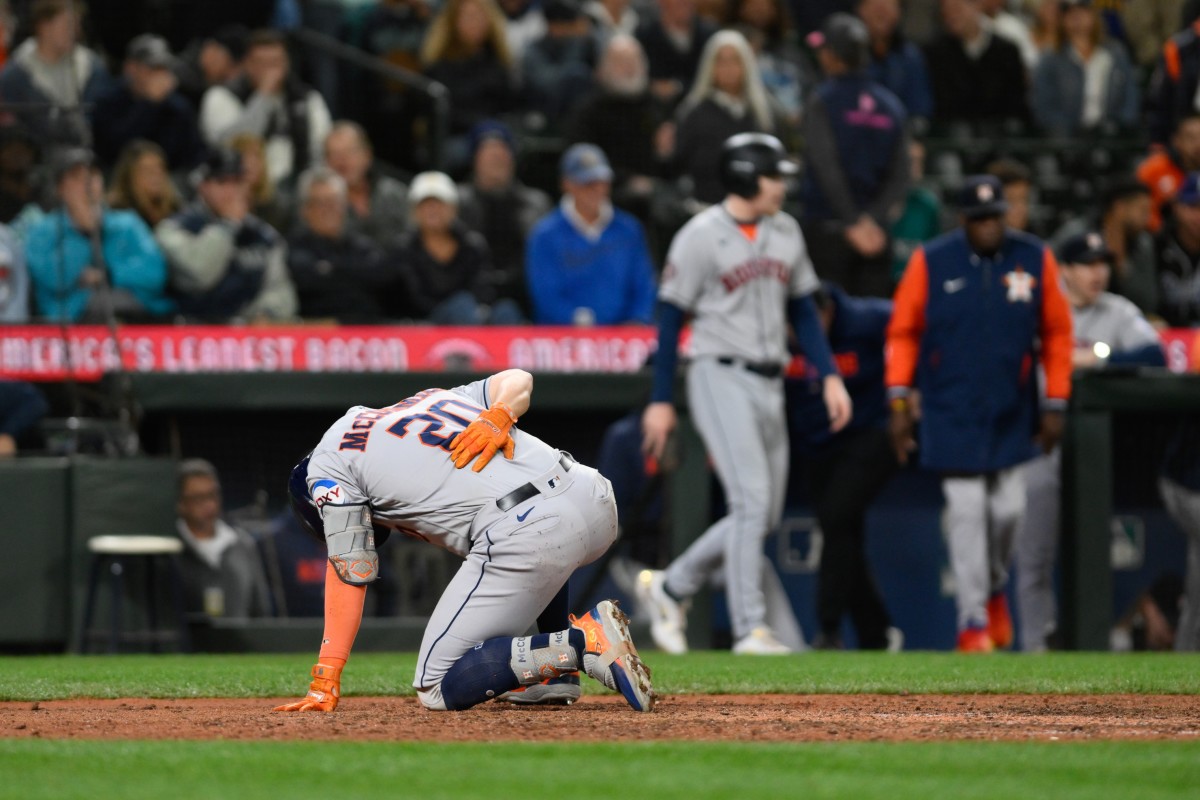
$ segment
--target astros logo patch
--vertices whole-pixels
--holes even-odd
[[[1037,280],[1019,265],[1013,270],[1005,275],[1003,281],[1007,288],[1007,301],[1012,302],[1032,302],[1032,290],[1037,284]]]

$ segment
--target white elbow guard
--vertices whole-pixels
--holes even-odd
[[[376,551],[369,506],[365,504],[351,505],[337,505],[325,504],[321,510],[330,562],[342,581],[351,585],[366,585],[377,579],[379,572],[378,555]]]

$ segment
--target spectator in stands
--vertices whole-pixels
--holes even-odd
[[[613,325],[633,322],[650,323],[656,295],[655,275],[641,225],[630,215],[613,207],[609,199],[613,172],[602,150],[592,144],[584,143],[571,146],[564,154],[560,166],[564,196],[559,208],[540,221],[530,236],[527,253],[526,278],[537,324]]]
[[[17,25],[17,20],[10,9],[8,0],[0,0],[0,69],[7,62]]]
[[[53,320],[101,324],[113,318],[128,321],[143,321],[170,313],[174,306],[165,293],[167,274],[163,256],[146,224],[133,212],[109,210],[102,207],[103,180],[90,151],[75,147],[61,151],[55,161],[55,182],[61,207],[40,220],[29,230],[25,255],[40,314]],[[104,264],[96,263],[96,239]]]
[[[33,201],[35,192],[34,174],[39,161],[39,149],[37,143],[27,131],[17,126],[0,128],[0,222],[9,223],[28,205]]]
[[[1162,51],[1163,44],[1174,34],[1191,23],[1183,18],[1184,0],[1134,0],[1123,5],[1120,13],[1133,58],[1140,65],[1150,67]]]
[[[0,379],[0,461],[16,456],[20,447],[29,441],[36,426],[49,409],[48,403],[40,391],[30,383]]]
[[[606,153],[614,172],[612,198],[616,205],[645,220],[650,218],[650,205],[667,159],[672,151],[675,126],[668,118],[666,107],[649,92],[648,66],[640,44],[634,36],[619,32],[607,40],[596,73],[596,91],[582,103],[568,127],[567,139],[572,143],[591,141]]]
[[[1005,229],[1003,190],[994,176],[968,178],[960,202],[962,228],[937,238],[916,251],[897,289],[887,338],[886,379],[891,405],[890,433],[899,460],[905,464],[915,447],[912,389],[920,391],[920,457],[923,467],[941,473],[946,505],[943,517],[957,592],[958,650],[985,653],[1012,643],[1012,624],[1004,594],[1012,540],[1024,507],[1023,464],[1035,457],[1034,431],[1044,452],[1050,452],[1061,437],[1070,387],[1072,341],[1070,308],[1061,290],[1055,258],[1039,239]],[[1038,406],[1036,358],[1044,368],[1047,399]]]
[[[519,70],[528,46],[545,35],[547,24],[540,3],[535,0],[496,0],[505,18],[504,32],[512,67],[515,74],[519,74]]]
[[[1112,256],[1099,231],[1089,231],[1070,236],[1058,250],[1063,287],[1071,308],[1074,337],[1072,365],[1076,371],[1097,369],[1112,365],[1166,366],[1160,337],[1132,302],[1106,291]],[[1018,575],[1016,597],[1023,652],[1044,652],[1057,628],[1054,577],[1061,507],[1061,449],[1057,448],[1031,461],[1026,468],[1026,510],[1014,543],[1014,560]]]
[[[488,244],[480,234],[467,228],[457,216],[458,196],[455,184],[445,173],[425,171],[413,179],[409,199],[414,225],[398,239],[389,257],[395,265],[402,286],[392,316],[413,318],[443,325],[515,324],[520,321],[519,313],[512,301],[499,301],[489,309],[484,303],[494,299],[494,288],[482,285],[483,276],[491,272]]]
[[[530,106],[545,115],[549,130],[559,130],[561,121],[568,117],[593,88],[593,77],[599,54],[599,41],[592,32],[589,19],[583,13],[579,0],[544,0],[541,7],[547,23],[546,33],[528,46],[521,62],[523,90]]]
[[[1101,21],[1089,0],[1076,0],[1063,3],[1061,49],[1044,52],[1033,74],[1032,108],[1035,120],[1048,133],[1058,136],[1070,136],[1100,128],[1132,128],[1139,120],[1140,94],[1133,68],[1123,47],[1118,43],[1104,40]]]
[[[1176,33],[1164,43],[1158,56],[1147,92],[1148,124],[1151,141],[1157,144],[1167,144],[1172,133],[1183,118],[1200,111],[1200,30],[1200,26],[1192,25]]]
[[[777,121],[764,85],[758,72],[756,59],[744,36],[735,30],[723,30],[712,36],[706,44],[694,83],[677,110],[678,123],[675,139],[674,161],[685,178],[690,179],[690,196],[704,205],[720,202],[726,195],[719,173],[719,156],[723,142],[737,133],[754,131],[775,134]]]
[[[18,324],[27,322],[29,318],[29,277],[26,266],[24,253],[12,230],[6,225],[0,224],[0,324]]]
[[[29,12],[33,35],[18,46],[0,73],[0,101],[14,106],[10,111],[18,121],[46,147],[53,148],[89,144],[91,136],[85,109],[109,89],[111,79],[98,54],[78,43],[80,31],[80,7],[76,0],[35,0]]]
[[[1150,230],[1156,233],[1161,230],[1164,214],[1173,200],[1188,173],[1200,171],[1200,111],[1192,111],[1180,118],[1174,130],[1168,148],[1154,148],[1148,157],[1137,168],[1137,177],[1151,192],[1151,215]]]
[[[1172,204],[1172,216],[1158,237],[1157,245],[1158,283],[1158,301],[1157,314],[1170,327],[1200,327],[1200,172],[1192,172],[1187,175]]]
[[[211,147],[224,147],[236,134],[251,133],[263,138],[266,144],[267,171],[273,181],[279,182],[295,176],[320,158],[320,149],[331,127],[330,113],[321,95],[304,84],[293,74],[284,36],[277,31],[261,30],[252,34],[247,42],[242,74],[230,83],[210,88],[204,95],[200,113],[200,127],[205,140]]]
[[[176,88],[178,83],[174,72],[177,62],[164,39],[152,34],[144,34],[132,40],[127,48],[123,79],[98,100],[92,118],[97,153],[103,164],[114,164],[123,148],[133,139],[150,140],[161,147],[172,171],[190,169],[201,159],[203,148],[194,110]]]
[[[179,91],[186,97],[193,108],[199,108],[207,91],[213,87],[232,83],[240,76],[249,32],[245,27],[235,24],[219,29],[208,35],[196,39],[182,52],[179,73]]]
[[[870,38],[870,61],[866,70],[869,77],[894,93],[904,105],[910,118],[928,120],[933,116],[933,96],[924,56],[916,45],[906,40],[900,32],[900,0],[858,0],[856,12],[866,25]]]
[[[1158,281],[1154,236],[1148,231],[1151,205],[1149,189],[1134,178],[1126,178],[1114,181],[1102,194],[1100,212],[1097,217],[1075,217],[1065,224],[1053,237],[1051,244],[1058,250],[1071,237],[1094,230],[1102,234],[1108,251],[1111,273],[1109,290],[1130,300],[1145,314],[1154,314],[1157,308]]]
[[[991,122],[1028,119],[1026,74],[1018,48],[1007,40],[993,33],[980,9],[980,0],[942,0],[941,7],[945,33],[928,46],[925,53],[933,88],[935,121]]]
[[[910,180],[906,111],[896,96],[867,76],[869,37],[866,25],[856,16],[838,13],[830,17],[820,31],[810,35],[826,78],[811,96],[804,120],[805,160],[808,166],[800,188],[805,207],[801,222],[811,257],[824,278],[840,284],[850,295],[884,297],[892,295],[891,258],[887,231],[903,209]]]
[[[162,149],[155,143],[144,140],[133,140],[122,150],[114,169],[108,200],[110,207],[117,209],[128,209],[136,212],[151,230],[168,217],[178,212],[182,205],[182,200],[168,173],[166,157]]]
[[[733,0],[727,6],[725,19],[727,27],[731,27],[744,34],[756,57],[761,78],[782,119],[791,130],[798,130],[805,97],[816,82],[816,74],[809,61],[801,54],[784,0]]]
[[[697,74],[702,52],[708,40],[716,31],[716,27],[696,14],[695,0],[657,0],[657,16],[644,22],[636,35],[644,49],[649,64],[651,92],[659,99],[673,105],[687,92]]]
[[[291,194],[283,188],[283,184],[272,179],[267,167],[267,155],[266,144],[260,136],[252,133],[240,133],[230,139],[227,147],[241,156],[246,188],[250,204],[250,212],[280,233],[290,230],[293,223],[294,210]]]
[[[475,126],[471,133],[473,168],[468,182],[458,185],[459,216],[468,227],[482,235],[491,252],[490,269],[482,274],[480,280],[493,302],[506,299],[517,305],[523,317],[527,316],[528,300],[525,283],[525,261],[527,240],[537,221],[550,211],[553,202],[543,191],[522,184],[516,174],[516,140],[507,125],[494,121],[486,121]]]
[[[1058,50],[1062,43],[1061,36],[1062,0],[1027,0],[1033,6],[1030,14],[1031,18],[1030,31],[1031,38],[1040,55],[1041,53]]]
[[[909,144],[909,156],[911,181],[902,213],[892,225],[889,233],[892,243],[892,279],[894,284],[899,281],[910,258],[917,247],[941,234],[943,212],[942,203],[936,194],[921,184],[925,176],[924,168],[926,153],[924,144],[914,137]]]
[[[300,224],[288,240],[288,269],[297,291],[301,316],[307,318],[332,318],[343,324],[375,323],[384,321],[383,306],[387,292],[396,290],[396,274],[384,266],[382,250],[364,235],[349,229],[347,223],[347,193],[345,181],[329,167],[312,167],[301,175],[298,185]]]
[[[1032,71],[1039,59],[1039,50],[1034,42],[1028,25],[1023,19],[1007,10],[1008,0],[980,0],[980,8],[995,34],[1011,42],[1018,48],[1024,65],[1027,71]]]
[[[352,228],[366,235],[381,247],[406,226],[408,221],[408,187],[400,181],[384,174],[376,167],[372,145],[362,127],[352,121],[338,121],[325,141],[324,156],[329,166],[344,179],[347,189],[349,223]]]
[[[792,14],[799,35],[805,36],[809,33],[820,29],[829,16],[836,12],[853,13],[854,0],[790,0]]]
[[[992,162],[985,168],[984,173],[998,178],[1002,187],[1004,200],[1007,207],[1004,215],[1006,227],[1010,230],[1019,231],[1029,231],[1030,227],[1033,187],[1033,183],[1030,171],[1023,163],[1010,158],[1003,158]]]
[[[450,93],[451,105],[446,160],[452,169],[465,168],[468,158],[467,134],[476,123],[508,112],[517,107],[513,62],[505,38],[505,18],[493,0],[448,0],[431,25],[422,47],[422,61],[426,75],[446,86]]]
[[[287,272],[284,241],[274,229],[252,214],[241,156],[233,150],[217,149],[210,153],[198,170],[198,200],[178,214],[160,223],[155,233],[169,261],[171,281],[180,310],[189,317],[206,322],[228,322],[234,320],[288,319],[297,312],[296,294]]]
[[[222,520],[221,488],[215,466],[202,459],[189,459],[181,462],[178,468],[177,532],[186,545],[182,561],[183,592],[186,610],[191,614],[201,614],[215,618],[243,618],[269,616],[271,612],[270,595],[261,556],[255,541],[247,534]]]
[[[591,20],[596,31],[605,40],[619,33],[634,35],[640,26],[640,15],[631,0],[585,0],[584,11]]]

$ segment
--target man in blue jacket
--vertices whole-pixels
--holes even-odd
[[[833,433],[815,369],[810,368],[802,381],[788,383],[790,427],[795,449],[807,463],[809,494],[824,538],[817,587],[817,615],[820,628],[814,647],[840,649],[842,618],[848,613],[854,625],[860,648],[899,650],[904,637],[893,625],[868,566],[865,551],[865,518],[868,507],[899,467],[887,433],[888,414],[884,381],[884,351],[886,331],[893,307],[889,300],[851,297],[835,284],[824,282],[821,291],[814,295],[838,370],[850,395],[855,412],[849,424],[839,432]]]
[[[607,325],[651,322],[656,295],[656,279],[642,227],[634,217],[612,206],[610,199],[613,172],[603,151],[593,144],[577,144],[568,149],[560,162],[564,195],[561,205],[535,225],[527,244],[526,277],[536,323],[556,325]]]

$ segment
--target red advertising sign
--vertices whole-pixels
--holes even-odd
[[[65,337],[57,326],[12,326],[0,329],[0,377],[39,381],[57,381],[72,375],[78,380],[92,381],[121,364],[131,372],[193,373],[216,372],[391,372],[461,370],[494,371],[514,366],[540,372],[632,372],[640,369],[655,346],[655,330],[647,326],[579,328],[567,327],[482,327],[364,326],[330,327],[123,326],[115,339],[104,326],[70,326]]]

